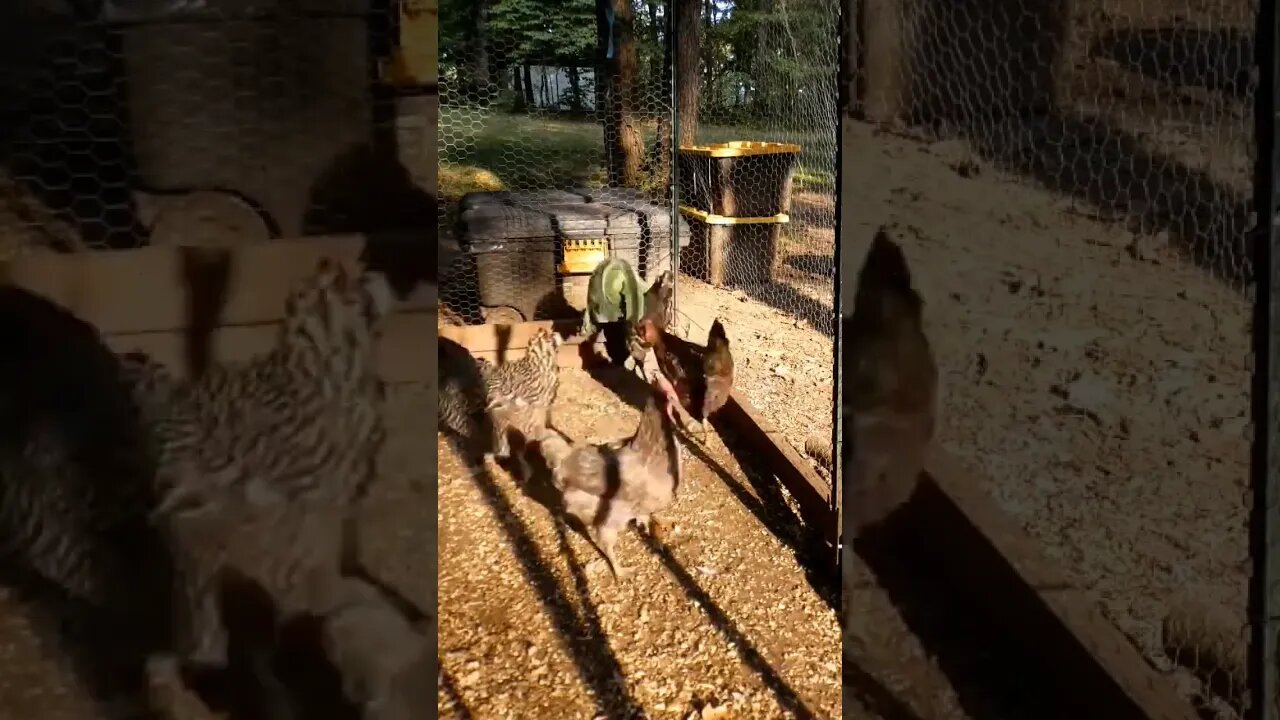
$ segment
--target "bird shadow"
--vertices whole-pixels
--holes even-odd
[[[220,584],[220,610],[229,638],[227,668],[183,667],[183,679],[209,708],[238,720],[264,719],[267,701],[259,682],[250,670],[254,649],[261,646],[263,638],[275,638],[274,659],[271,668],[285,691],[291,709],[302,717],[318,720],[358,720],[361,711],[344,695],[341,675],[329,660],[323,643],[322,618],[307,614],[282,617],[270,593],[255,580],[233,570],[224,571]]]
[[[1036,662],[997,625],[988,608],[978,607],[971,593],[944,572],[921,572],[920,568],[939,567],[942,561],[937,549],[928,548],[929,528],[938,527],[939,510],[928,492],[928,483],[918,483],[913,495],[878,524],[865,530],[853,541],[854,549],[900,614],[907,627],[921,643],[956,690],[958,702],[969,717],[1034,717],[1066,719],[1077,716],[1078,708],[1054,709],[1061,704],[1062,692],[1053,688],[1045,674],[1025,672]]]
[[[733,648],[742,662],[760,677],[765,686],[774,694],[782,708],[801,720],[818,718],[794,689],[784,679],[730,617],[698,583],[664,543],[643,529],[637,529],[647,549],[658,558],[669,574],[674,578],[688,598],[696,603],[716,630]]]
[[[488,505],[507,539],[526,579],[535,590],[581,680],[590,688],[596,704],[597,717],[621,720],[644,716],[644,711],[632,697],[625,683],[622,667],[610,645],[602,624],[586,591],[585,577],[578,577],[579,570],[570,564],[582,612],[576,609],[570,595],[543,561],[541,548],[489,470],[482,464],[470,467],[470,478]],[[563,526],[557,523],[558,535],[564,543]],[[523,451],[513,444],[513,453]]]
[[[647,549],[659,559],[666,570],[677,582],[686,596],[702,610],[712,625],[736,650],[742,662],[760,677],[767,688],[775,694],[781,706],[798,718],[817,718],[799,696],[727,614],[699,584],[665,544],[644,529],[637,527],[636,531]],[[593,626],[601,626],[590,596],[587,574],[568,540],[567,527],[577,523],[560,511],[560,496],[550,482],[551,471],[539,452],[534,450],[525,455],[531,472],[522,487],[528,496],[551,510],[554,514],[561,554],[568,559],[568,566],[581,600],[584,618]],[[606,489],[596,521],[607,515],[611,497],[616,495],[621,483],[615,450],[607,446],[598,446],[606,458]]]

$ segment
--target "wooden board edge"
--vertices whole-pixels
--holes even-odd
[[[543,329],[552,329],[561,336],[565,345],[579,344],[587,340],[577,334],[581,324],[579,317],[570,319],[546,320],[506,324],[460,325],[441,326],[438,331],[439,337],[454,341],[473,353],[491,353],[501,349],[524,349],[536,332]]]
[[[311,272],[322,255],[334,259],[354,272],[365,255],[381,269],[384,264],[390,273],[400,264],[412,271],[421,261],[426,239],[354,234],[275,239],[227,248],[188,248],[164,246],[77,253],[35,253],[11,259],[3,268],[3,282],[25,288],[57,303],[107,334],[181,331],[190,325],[187,310],[191,283],[210,285],[210,297],[201,299],[216,307],[213,288],[226,283],[216,323],[221,326],[250,325],[281,320],[286,295],[297,280]],[[438,293],[423,291],[424,282],[401,304],[407,310],[425,310],[435,307]]]
[[[766,420],[738,391],[733,391],[729,401],[712,419],[713,424],[724,424],[744,440],[747,445],[757,449],[760,459],[796,500],[805,523],[818,529],[824,539],[834,546],[838,541],[838,521],[831,502],[832,489],[829,484],[814,471],[809,462],[785,439],[774,425]]]
[[[984,596],[976,599],[980,606],[991,608],[1002,622],[1019,625],[1010,629],[1010,636],[1022,639],[1031,651],[1040,655],[1047,666],[1100,694],[1111,690],[1111,707],[1129,707],[1139,716],[1155,720],[1195,720],[1198,716],[1191,704],[1181,697],[1168,679],[1151,666],[1125,635],[1105,617],[1095,602],[1067,580],[1067,576],[983,490],[986,485],[945,450],[935,447],[930,452],[922,478],[925,491],[933,494],[955,520],[932,528],[929,544],[946,552],[948,569],[959,577],[962,586]]]
[[[436,320],[434,313],[399,313],[388,318],[380,339],[377,355],[379,374],[386,383],[436,383],[436,359],[429,349],[429,333]],[[115,352],[143,351],[170,368],[176,376],[185,377],[188,371],[186,357],[186,334],[180,330],[139,333],[103,333],[103,341]],[[243,361],[270,350],[276,343],[278,324],[263,324],[250,326],[217,327],[212,334],[212,352],[214,361],[227,362]]]

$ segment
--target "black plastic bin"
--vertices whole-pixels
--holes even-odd
[[[738,218],[754,218],[774,216],[789,212],[792,181],[801,146],[793,144],[747,141],[736,141],[709,145],[681,146],[679,156],[680,199],[682,204],[710,214]]]
[[[671,256],[670,210],[636,199],[597,198],[585,193],[473,193],[461,198],[460,237],[463,251],[472,259],[477,303],[484,308],[512,308],[526,321],[570,317],[582,311],[589,273],[568,275],[559,271],[566,241],[606,241],[608,255],[626,259],[646,281],[656,277],[663,269],[674,269]],[[688,230],[682,218],[681,245],[688,243]],[[458,276],[454,282],[466,281]]]

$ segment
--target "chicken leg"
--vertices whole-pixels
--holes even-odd
[[[606,564],[616,580],[624,579],[629,574],[630,569],[622,566],[616,557],[614,550],[618,535],[617,529],[610,525],[590,526],[589,534],[592,542],[600,552]],[[598,566],[599,559],[588,564]]]

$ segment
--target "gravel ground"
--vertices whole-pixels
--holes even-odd
[[[582,570],[598,554],[579,533],[561,528],[547,508],[525,493],[509,474],[496,469],[472,472],[442,437],[439,442],[441,672],[440,709],[443,717],[505,718],[548,717],[754,718],[839,717],[840,631],[835,608],[815,588],[790,546],[790,534],[769,531],[786,507],[765,509],[767,491],[735,461],[714,432],[708,449],[686,454],[685,481],[677,504],[664,515],[670,526],[660,541],[645,541],[637,530],[625,534],[618,547],[619,558],[634,573],[619,583],[608,574]],[[552,423],[574,439],[600,441],[630,435],[639,417],[638,398],[631,405],[582,370],[565,370]]]
[[[848,179],[859,199],[849,256],[860,258],[878,224],[893,225],[917,276],[944,382],[941,441],[989,480],[988,490],[1081,585],[1094,593],[1105,612],[1159,668],[1170,669],[1158,632],[1169,597],[1186,590],[1243,618],[1249,567],[1247,551],[1251,299],[1216,276],[1195,268],[1167,245],[1167,237],[1136,234],[1125,224],[987,165],[956,141],[928,143],[857,126],[853,139],[858,162]],[[800,447],[809,431],[829,432],[830,396],[822,391],[831,340],[803,319],[757,302],[749,292],[720,290],[681,276],[678,307],[696,338],[717,314],[725,319],[741,370],[737,387]],[[941,680],[939,711],[959,713]],[[1190,696],[1199,686],[1176,670],[1175,679]],[[901,659],[879,663],[909,662],[915,651],[904,651]],[[926,662],[916,683],[932,673]]]
[[[1243,624],[1248,566],[1247,549],[1250,347],[1250,301],[1245,295],[1192,266],[1156,238],[1134,234],[1121,224],[1101,221],[1087,209],[981,164],[956,172],[955,157],[965,151],[954,142],[925,144],[859,127],[853,151],[859,156],[858,172],[850,178],[859,199],[850,254],[860,258],[877,224],[895,226],[926,302],[928,329],[941,365],[944,405],[940,441],[984,473],[989,491],[1082,586],[1095,592],[1104,610],[1158,667],[1169,667],[1158,641],[1167,598],[1185,589],[1233,611]]]

